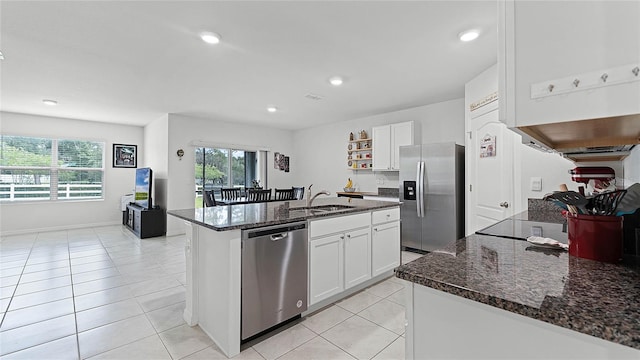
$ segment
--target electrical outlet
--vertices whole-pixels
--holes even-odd
[[[531,179],[531,183],[530,187],[532,191],[542,191],[542,178],[540,177],[532,177]]]

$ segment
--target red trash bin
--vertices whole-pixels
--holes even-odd
[[[606,262],[614,263],[622,260],[623,248],[623,217],[613,216],[581,215],[567,214],[568,226],[569,254],[577,257]]]

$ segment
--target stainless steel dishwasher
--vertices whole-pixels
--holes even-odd
[[[307,227],[306,222],[301,222],[242,231],[242,252],[241,337],[242,341],[282,322],[295,317],[307,309],[307,268],[308,260]]]

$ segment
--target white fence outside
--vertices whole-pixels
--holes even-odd
[[[0,184],[0,201],[45,200],[50,199],[50,184]],[[102,184],[59,184],[58,187],[57,199],[91,199],[102,198]]]

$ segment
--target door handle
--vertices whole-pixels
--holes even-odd
[[[501,202],[499,205],[500,207],[507,208],[509,207],[509,203],[507,202]]]
[[[424,181],[425,165],[424,161],[420,161],[419,164],[419,175],[416,188],[417,187],[418,191],[417,191],[419,203],[420,212],[419,213],[419,217],[424,217],[425,215],[424,202]]]

